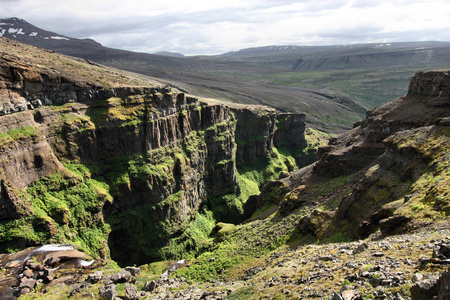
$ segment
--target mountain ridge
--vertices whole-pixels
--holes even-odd
[[[324,131],[338,133],[350,128],[352,124],[364,116],[365,111],[381,105],[406,93],[406,87],[410,77],[416,71],[426,68],[444,67],[446,62],[450,62],[450,57],[447,43],[439,44],[445,47],[414,51],[410,50],[401,52],[403,63],[399,66],[394,55],[386,59],[358,49],[362,47],[365,49],[376,46],[359,45],[320,47],[298,47],[294,49],[310,49],[307,57],[280,55],[271,56],[265,55],[253,60],[247,58],[236,61],[227,61],[220,56],[202,57],[172,57],[127,51],[108,48],[89,41],[76,39],[66,40],[47,39],[39,41],[39,45],[68,55],[80,57],[117,68],[159,78],[164,83],[198,96],[248,104],[263,104],[285,111],[306,113],[309,126]],[[341,56],[331,55],[330,49],[348,49]],[[325,49],[326,55],[315,49]],[[413,45],[428,45],[425,42]],[[410,59],[416,63],[405,63]],[[384,65],[389,67],[379,67],[380,62]],[[356,49],[348,52],[350,46]],[[427,55],[433,59],[426,61]],[[359,53],[366,55],[358,58]],[[391,44],[391,48],[398,46]],[[385,46],[377,48],[389,48]]]

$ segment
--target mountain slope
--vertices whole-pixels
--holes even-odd
[[[157,77],[165,83],[177,87],[181,90],[204,97],[219,98],[224,100],[247,104],[263,104],[285,111],[307,113],[307,123],[314,128],[330,132],[342,132],[364,116],[365,111],[381,105],[405,93],[408,80],[415,71],[427,68],[443,67],[450,62],[450,49],[448,43],[426,42],[317,47],[275,46],[247,49],[217,56],[201,57],[173,57],[132,52],[108,48],[90,40],[83,40],[65,37],[39,29],[17,18],[0,20],[3,37],[7,37],[70,55],[80,57],[118,68]]]
[[[328,46],[271,46],[255,48],[250,48],[214,56],[201,56],[200,58],[207,60],[235,62],[236,61],[257,63],[269,65],[277,69],[282,69],[294,71],[366,68],[408,65],[427,65],[445,62],[450,62],[450,42],[405,42],[403,43],[374,43]]]

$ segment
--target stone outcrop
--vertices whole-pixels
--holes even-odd
[[[408,93],[402,97],[378,108],[368,112],[365,119],[355,124],[353,129],[330,140],[328,145],[319,148],[316,163],[292,173],[287,177],[278,179],[278,185],[272,182],[262,189],[267,194],[280,192],[278,186],[285,186],[285,192],[279,194],[280,212],[286,214],[297,208],[307,208],[320,204],[334,208],[333,214],[327,214],[327,220],[315,227],[310,225],[317,219],[314,213],[304,219],[298,229],[322,239],[344,232],[352,237],[365,238],[379,229],[382,235],[399,234],[430,223],[425,220],[433,215],[447,215],[449,203],[445,196],[449,191],[443,186],[447,179],[448,162],[446,150],[450,142],[449,133],[450,103],[449,88],[450,82],[449,69],[418,73],[412,78]],[[252,197],[248,207],[259,199]]]

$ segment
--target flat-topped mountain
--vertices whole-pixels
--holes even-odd
[[[181,57],[132,52],[105,47],[91,40],[67,37],[40,29],[18,18],[0,20],[2,36],[39,46],[65,54],[82,58],[118,68],[151,76],[158,77],[160,81],[191,94],[246,104],[263,104],[280,110],[307,114],[306,123],[315,128],[329,132],[341,132],[363,117],[366,111],[381,105],[406,93],[406,87],[410,78],[414,72],[420,70],[446,67],[450,62],[450,50],[449,43],[439,42],[385,43],[314,47],[288,46],[272,46],[247,49],[215,56]]]
[[[214,56],[202,56],[203,59],[215,61],[241,61],[265,64],[277,69],[284,69],[293,71],[367,68],[422,64],[426,65],[450,61],[450,42],[427,42],[372,43],[344,45],[320,46],[270,46],[245,49]]]

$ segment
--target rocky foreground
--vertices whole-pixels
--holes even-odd
[[[450,266],[450,224],[446,222],[421,229],[415,232],[382,238],[375,234],[364,240],[348,243],[311,244],[294,248],[283,247],[260,257],[241,269],[239,278],[232,278],[232,274],[208,281],[195,281],[179,276],[177,270],[171,271],[177,263],[165,261],[166,270],[157,271],[149,265],[119,269],[102,266],[100,262],[91,262],[80,265],[80,259],[89,259],[75,250],[67,250],[60,252],[50,252],[45,255],[27,255],[23,261],[17,260],[18,254],[0,255],[2,272],[0,295],[2,299],[13,299],[21,295],[21,299],[59,299],[69,297],[75,299],[235,299],[301,299],[305,298],[334,299],[449,299]],[[193,260],[180,263],[183,268],[191,268],[197,263]],[[214,264],[214,258],[210,258],[210,263]]]

